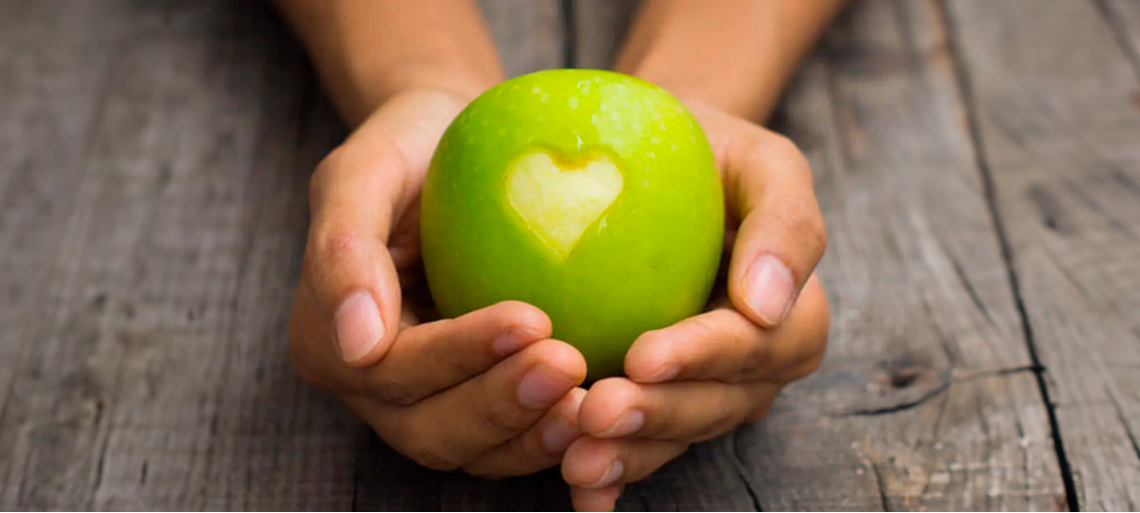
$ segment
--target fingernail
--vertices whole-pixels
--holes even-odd
[[[384,335],[385,329],[378,306],[370,294],[366,292],[359,292],[349,297],[338,309],[334,317],[334,325],[336,340],[341,356],[345,361],[350,363],[358,360],[368,354]]]
[[[771,255],[763,255],[757,259],[749,270],[745,283],[746,291],[746,299],[753,312],[769,325],[777,325],[782,321],[789,309],[794,291],[794,284],[790,271],[780,260]]]
[[[529,327],[523,326],[513,326],[498,336],[493,343],[493,348],[496,353],[502,356],[513,354],[530,343],[542,338],[542,335],[537,331]]]
[[[520,403],[527,408],[536,409],[549,407],[564,395],[573,385],[566,376],[545,366],[540,365],[529,371],[523,378],[518,386],[517,393]]]
[[[615,460],[609,467],[603,477],[599,480],[592,484],[584,486],[587,488],[599,488],[611,485],[617,481],[621,476],[624,470],[624,465],[621,460]]]
[[[607,430],[602,435],[606,437],[623,437],[634,433],[640,429],[644,425],[645,419],[644,413],[636,409],[626,410],[626,411],[620,415],[617,421]]]
[[[559,418],[550,424],[543,433],[542,438],[543,445],[548,452],[554,454],[560,454],[568,448],[568,446],[580,437],[580,433],[578,429],[565,419]]]

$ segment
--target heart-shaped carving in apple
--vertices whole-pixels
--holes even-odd
[[[423,259],[431,293],[442,315],[453,317],[505,300],[521,300],[543,309],[553,321],[554,337],[575,345],[587,359],[589,380],[621,374],[625,351],[642,332],[662,328],[701,311],[712,287],[723,246],[724,204],[722,188],[708,142],[694,118],[673,96],[652,84],[618,73],[590,70],[555,70],[533,73],[504,82],[475,99],[450,125],[436,151],[423,188],[420,218]]]

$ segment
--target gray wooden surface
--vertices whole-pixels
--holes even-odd
[[[832,242],[821,269],[835,311],[828,357],[818,374],[789,388],[766,421],[698,446],[650,478],[627,488],[619,509],[692,510],[1137,509],[1140,494],[1140,3],[1127,0],[914,0],[856,1],[801,70],[772,126],[798,142],[812,162]],[[284,327],[307,224],[305,185],[313,165],[345,135],[295,43],[269,8],[259,2],[0,0],[0,509],[565,509],[570,505],[556,470],[497,482],[425,470],[393,453],[324,394],[297,380],[286,358]],[[510,74],[561,66],[605,67],[637,5],[631,0],[480,0]]]

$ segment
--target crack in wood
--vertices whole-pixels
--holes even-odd
[[[1136,434],[1132,430],[1126,416],[1122,405],[1110,386],[1106,385],[1106,392],[1115,409],[1136,456],[1140,461],[1140,443]]]
[[[562,51],[562,59],[565,68],[576,68],[578,65],[578,60],[577,49],[578,45],[577,36],[577,18],[575,6],[575,0],[560,0],[560,15],[563,26]]]
[[[872,462],[871,467],[876,479],[875,478],[880,501],[883,511],[888,512],[892,511],[889,502],[884,480],[880,469],[877,463]]]
[[[1121,17],[1109,3],[1108,0],[1093,0],[1100,14],[1110,28],[1115,40],[1132,65],[1133,70],[1136,74],[1138,79],[1140,79],[1140,50],[1130,44],[1127,35],[1128,31],[1121,20]]]
[[[875,416],[892,414],[912,409],[940,395],[953,385],[989,377],[1001,376],[1027,372],[1031,372],[1035,374],[1045,369],[1035,364],[1004,368],[983,370],[965,373],[955,376],[948,380],[924,394],[912,400],[886,407],[856,409],[844,411],[834,415],[838,417],[857,416]]]
[[[104,438],[103,443],[100,448],[97,459],[96,467],[96,471],[92,487],[93,492],[91,498],[92,505],[94,505],[95,493],[100,489],[102,482],[104,473],[106,457],[109,446],[110,437],[109,435]]]
[[[754,511],[759,512],[764,511],[762,504],[756,491],[749,480],[741,453],[739,442],[739,430],[733,432],[730,439],[730,452],[733,458],[735,468],[740,478],[751,501]]]
[[[988,158],[986,145],[979,126],[977,101],[972,87],[972,78],[968,67],[963,60],[958,22],[951,13],[946,0],[939,0],[936,5],[946,25],[954,79],[957,83],[957,91],[965,111],[967,130],[974,149],[975,165],[980,176],[986,201],[1000,249],[1028,353],[1036,369],[1034,373],[1048,419],[1064,487],[1068,507],[1072,512],[1080,509],[1071,465],[1066,454],[1055,405],[1052,400],[1034,338],[1033,328],[1028,314],[1014,262],[1012,248],[998,204],[996,188]]]

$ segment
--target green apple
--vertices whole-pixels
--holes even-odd
[[[494,87],[472,102],[449,126],[436,150],[423,188],[420,221],[424,264],[431,293],[442,315],[453,317],[505,300],[520,300],[541,308],[552,320],[554,337],[576,346],[587,360],[589,380],[621,374],[624,354],[642,332],[665,327],[703,310],[720,260],[724,223],[723,191],[708,141],[695,119],[674,96],[651,84],[619,73],[589,70],[549,70],[515,78]]]

